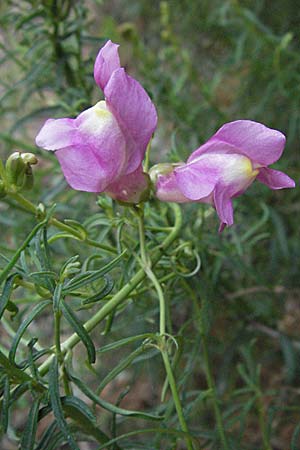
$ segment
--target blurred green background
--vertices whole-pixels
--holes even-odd
[[[56,204],[59,215],[81,221],[98,211],[94,195],[68,190],[54,156],[35,148],[34,139],[46,117],[73,117],[103,96],[93,81],[93,62],[98,50],[108,38],[120,44],[121,63],[149,92],[158,110],[159,122],[151,153],[151,163],[183,160],[225,122],[240,119],[256,120],[285,133],[288,142],[282,158],[274,167],[287,172],[299,185],[300,163],[299,142],[300,120],[300,2],[293,0],[188,0],[174,1],[142,0],[78,1],[74,0],[4,1],[0,4],[1,123],[0,136],[1,159],[14,150],[31,151],[39,156],[39,164],[35,171],[35,189],[27,195],[35,203]],[[193,292],[208,299],[206,319],[210,337],[210,353],[218,390],[223,400],[223,409],[236,450],[263,448],[258,433],[257,412],[251,402],[255,393],[251,380],[261,391],[273,450],[299,449],[300,375],[300,293],[299,272],[300,250],[299,227],[299,190],[271,191],[256,182],[246,193],[235,201],[235,225],[221,235],[217,235],[218,221],[213,211],[204,205],[187,205],[183,207],[185,224],[182,239],[190,241],[201,257],[202,264],[200,273],[186,281]],[[200,407],[194,394],[204,387],[201,355],[189,350],[201,344],[191,320],[192,313],[189,290],[179,283],[173,283],[172,316],[175,329],[185,336],[182,387],[192,383],[193,392],[185,397],[192,429],[213,424],[209,402]],[[1,252],[9,256],[32,228],[34,221],[6,199],[0,205]],[[116,337],[137,332],[134,317],[137,312],[131,311],[132,321],[123,320],[116,330]],[[144,306],[139,305],[141,317],[153,314]],[[182,254],[182,265],[190,267],[189,255]],[[58,259],[71,248],[58,250]],[[155,392],[155,376],[150,374],[152,386]]]

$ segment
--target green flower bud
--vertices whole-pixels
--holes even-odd
[[[31,189],[33,185],[33,175],[31,166],[37,163],[38,161],[35,155],[31,153],[25,153],[15,152],[7,158],[6,167],[7,182],[17,191],[20,191],[24,189]]]
[[[12,185],[17,187],[21,187],[23,183],[26,168],[26,164],[21,157],[21,153],[19,152],[15,152],[11,155],[10,155],[6,162],[6,169],[7,179],[8,183]]]

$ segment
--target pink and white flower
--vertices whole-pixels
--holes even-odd
[[[238,120],[224,125],[203,145],[193,152],[186,163],[180,163],[172,167],[168,164],[161,164],[151,169],[152,178],[155,182],[157,196],[160,200],[183,203],[188,202],[208,203],[215,207],[221,222],[220,231],[225,227],[233,225],[233,213],[232,198],[239,196],[250,186],[255,179],[273,189],[291,188],[295,186],[295,182],[284,173],[267,167],[281,157],[286,141],[285,136],[280,132],[253,121],[247,120]]]
[[[149,142],[157,124],[157,116],[155,107],[144,89],[136,80],[129,76],[121,66],[118,53],[118,45],[109,40],[99,52],[94,65],[94,77],[97,84],[104,92],[105,100],[84,111],[75,119],[68,118],[48,119],[36,137],[36,144],[47,150],[54,151],[59,161],[66,180],[73,189],[99,193],[105,191],[115,198],[127,202],[138,202],[148,187],[147,175],[143,173],[142,162]]]

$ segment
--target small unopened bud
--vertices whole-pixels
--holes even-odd
[[[174,168],[181,166],[184,163],[161,163],[154,165],[149,171],[150,178],[153,184],[155,184],[159,176],[164,175],[166,175],[172,172],[173,172]]]
[[[38,220],[43,220],[45,218],[46,214],[46,209],[44,204],[40,203],[39,203],[36,209],[36,213]]]
[[[33,185],[33,175],[31,165],[37,164],[38,161],[35,155],[31,153],[25,153],[15,152],[7,158],[6,167],[7,182],[17,191],[24,189],[31,189]]]
[[[21,186],[23,183],[24,176],[26,167],[26,164],[21,157],[21,153],[19,152],[15,152],[11,155],[10,155],[6,162],[6,168],[7,180],[9,184],[16,186]]]

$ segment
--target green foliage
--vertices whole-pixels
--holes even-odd
[[[268,191],[258,183],[236,201],[236,225],[218,236],[215,212],[207,205],[184,205],[182,222],[169,206],[151,201],[145,208],[146,253],[151,261],[141,259],[136,212],[113,203],[109,199],[67,189],[54,156],[35,148],[34,138],[45,118],[75,116],[101,96],[92,77],[94,56],[107,37],[121,44],[122,60],[145,86],[159,110],[159,127],[152,145],[151,162],[183,160],[224,122],[240,118],[258,120],[287,134],[287,147],[278,167],[299,179],[298,139],[300,90],[299,78],[300,58],[298,49],[300,16],[292,0],[255,1],[241,0],[126,1],[8,0],[0,3],[1,40],[0,44],[1,160],[18,151],[38,154],[38,167],[21,164],[22,180],[14,178],[14,189],[7,193],[4,165],[1,169],[0,316],[0,381],[1,409],[0,418],[1,448],[47,450],[64,447],[79,449],[83,441],[89,448],[130,449],[155,449],[192,448],[244,450],[280,448],[300,449],[299,404],[299,271],[300,249],[297,213],[299,208],[298,189],[288,192]],[[151,269],[165,295],[165,333],[158,332],[160,309]],[[179,396],[176,402],[176,391],[161,357],[168,357]],[[23,198],[24,173],[36,180]],[[185,430],[177,408],[180,401],[189,431]]]

